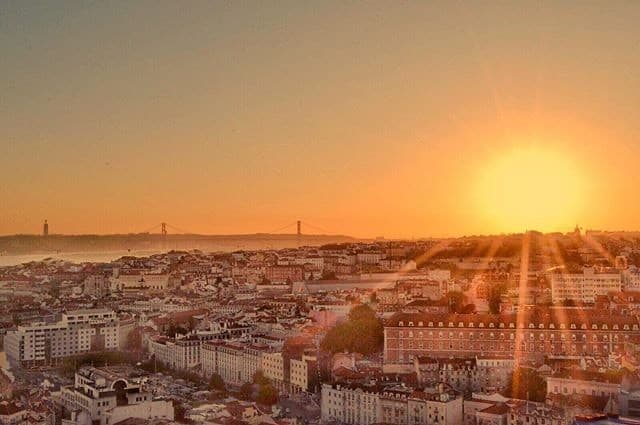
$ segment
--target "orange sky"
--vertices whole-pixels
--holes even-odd
[[[577,222],[589,228],[638,229],[640,168],[640,2],[393,2],[371,3],[319,2],[189,2],[189,8],[175,2],[83,3],[62,2],[38,4],[11,0],[0,5],[0,54],[4,79],[0,79],[0,234],[37,233],[46,217],[55,233],[139,232],[163,220],[188,231],[204,233],[264,233],[300,219],[332,232],[358,236],[417,237],[520,231],[534,226],[543,230],[569,230]],[[475,183],[511,152],[546,151],[580,176],[580,204],[555,215],[552,222],[496,214],[495,204],[504,200],[506,213],[527,199],[505,199]],[[541,209],[558,202],[559,192],[548,198],[543,188],[531,192]],[[529,165],[522,173],[549,173]]]

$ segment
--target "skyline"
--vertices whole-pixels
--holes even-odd
[[[409,238],[521,232],[528,229],[569,232],[577,223],[587,228],[637,230],[639,167],[640,32],[640,3],[623,1],[566,3],[538,2],[472,4],[443,2],[390,4],[373,3],[366,9],[344,3],[195,3],[187,11],[172,2],[138,2],[118,5],[69,2],[41,4],[8,1],[0,5],[0,53],[4,59],[0,119],[3,153],[0,157],[0,234],[38,233],[47,218],[53,233],[130,233],[164,220],[196,234],[244,234],[268,232],[300,217],[332,233],[361,237]],[[519,200],[501,206],[506,194],[512,199],[514,186],[499,187],[507,179],[527,187]]]

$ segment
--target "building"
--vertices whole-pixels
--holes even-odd
[[[583,370],[563,369],[546,378],[547,390],[547,394],[560,394],[565,396],[582,395],[606,397],[610,396],[617,400],[621,390],[622,375],[615,375]]]
[[[0,401],[0,425],[15,425],[22,424],[26,423],[29,415],[29,411],[22,406],[16,404],[16,403],[5,400]]]
[[[514,369],[515,361],[512,357],[497,358],[482,356],[474,358],[437,358],[419,356],[414,358],[414,365],[418,382],[422,385],[434,385],[440,382],[444,383],[453,389],[464,394],[470,394],[474,392],[492,392],[499,391],[505,388]]]
[[[357,253],[356,257],[359,264],[375,265],[379,263],[384,257],[385,259],[385,254],[381,252],[372,251],[370,252],[363,252]]]
[[[110,280],[103,275],[90,275],[84,280],[83,285],[83,294],[100,298],[105,296],[110,293],[110,287],[111,283]]]
[[[509,356],[521,360],[542,361],[545,356],[566,357],[584,356],[603,357],[613,353],[623,353],[628,345],[635,344],[640,338],[640,330],[636,318],[628,316],[614,316],[602,313],[596,310],[555,308],[528,308],[516,313],[495,315],[489,314],[455,314],[397,313],[384,322],[384,366],[386,371],[404,370],[411,371],[415,356],[448,357],[472,357],[479,352],[491,357]]]
[[[82,425],[111,425],[129,418],[151,419],[159,418],[171,421],[174,419],[174,411],[172,402],[167,400],[154,399],[150,393],[144,390],[141,380],[128,373],[125,368],[111,367],[98,368],[90,367],[84,367],[75,373],[74,385],[61,388],[57,401],[64,409],[63,423],[69,425],[73,424]]]
[[[321,422],[337,421],[343,423],[357,425],[370,425],[378,422],[379,408],[379,398],[380,388],[373,386],[345,385],[341,384],[323,384],[321,391]]]
[[[640,267],[632,266],[622,271],[622,282],[624,286],[624,291],[640,291]]]
[[[193,335],[181,338],[176,338],[158,337],[150,340],[149,345],[149,352],[155,356],[155,360],[174,370],[186,370],[200,366],[200,348],[203,342],[198,337]]]
[[[315,384],[317,381],[318,374],[317,361],[315,354],[305,353],[300,356],[300,358],[290,358],[289,371],[290,375],[289,376],[290,389],[292,393],[303,392],[315,392]]]
[[[284,379],[284,365],[281,353],[268,345],[254,342],[248,343],[243,343],[239,341],[217,341],[206,341],[202,346],[202,373],[207,378],[214,374],[219,374],[226,383],[236,386],[253,381],[255,375],[259,370],[268,378],[273,380],[275,388],[282,388]]]
[[[265,273],[265,277],[269,282],[274,283],[283,283],[300,281],[304,281],[304,268],[299,265],[274,265],[266,268]]]
[[[458,425],[463,423],[463,400],[460,395],[446,388],[441,384],[433,388],[426,388],[422,390],[417,390],[401,385],[359,385],[323,384],[321,402],[321,421],[326,423],[334,421],[355,425],[366,425],[376,423],[389,423],[402,425],[435,424]]]
[[[622,278],[620,273],[616,270],[615,272],[607,271],[599,271],[592,267],[585,267],[582,273],[553,273],[550,278],[552,291],[552,303],[560,303],[569,300],[581,303],[594,303],[597,295],[606,295],[610,292],[618,292],[622,290]]]
[[[62,315],[62,320],[50,323],[40,322],[18,326],[16,330],[8,331],[4,338],[5,350],[10,361],[17,365],[27,366],[48,365],[56,363],[65,358],[93,351],[116,350],[119,346],[119,324],[115,311],[100,309],[70,311]]]

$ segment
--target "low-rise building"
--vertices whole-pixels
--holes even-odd
[[[68,425],[111,425],[129,418],[139,418],[143,419],[162,418],[168,420],[174,420],[174,409],[171,401],[154,399],[150,393],[144,390],[143,385],[139,379],[128,373],[123,369],[115,367],[96,368],[92,367],[84,367],[75,373],[74,385],[62,388],[56,400],[64,409],[63,424]]]

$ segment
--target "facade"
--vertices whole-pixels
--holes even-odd
[[[134,292],[142,290],[165,291],[169,286],[169,275],[161,273],[119,273],[111,279],[111,289],[114,290]]]
[[[314,392],[314,384],[317,380],[313,378],[318,375],[317,368],[317,359],[315,355],[303,354],[299,359],[295,358],[290,358],[290,376],[289,376],[291,391],[295,393],[298,392]]]
[[[273,381],[275,388],[281,387],[283,380],[283,369],[282,354],[267,345],[257,344],[242,344],[238,342],[208,341],[202,345],[202,373],[207,378],[216,373],[228,384],[238,386],[248,382],[252,382],[256,372],[262,371],[265,376]]]
[[[14,364],[26,366],[46,365],[55,363],[67,357],[78,355],[92,351],[115,350],[119,348],[119,324],[115,311],[99,309],[71,311],[63,314],[61,320],[53,323],[38,322],[27,325],[18,326],[16,330],[8,331],[4,339],[5,349],[9,360]]]
[[[380,389],[375,387],[355,386],[351,386],[323,384],[321,396],[321,418],[322,422],[336,421],[347,424],[362,425],[369,425],[378,422],[379,408],[379,393]]]
[[[100,298],[105,296],[110,293],[110,280],[103,275],[91,275],[86,278],[83,283],[83,292],[85,295],[94,296]]]
[[[422,385],[432,385],[439,382],[444,383],[457,391],[468,394],[474,392],[492,392],[499,391],[505,388],[514,369],[515,362],[513,358],[491,358],[485,357],[469,358],[439,359],[418,356],[414,358],[414,366],[418,381]]]
[[[445,390],[443,385],[421,391],[402,386],[366,386],[331,384],[322,384],[321,422],[337,422],[355,425],[367,425],[375,423],[390,423],[402,425],[437,424],[458,425],[463,423],[463,400],[460,395],[450,390]]]
[[[173,369],[178,370],[187,370],[199,366],[200,362],[200,349],[202,341],[195,336],[174,339],[172,338],[160,337],[153,339],[149,342],[149,350],[151,354],[155,355],[155,359]]]
[[[569,300],[581,303],[594,303],[597,296],[602,295],[606,295],[610,292],[618,292],[622,290],[622,278],[620,272],[601,272],[597,271],[593,268],[584,268],[583,273],[578,274],[558,273],[551,274],[552,303],[560,303],[564,301]]]
[[[523,401],[511,403],[508,418],[508,425],[528,424],[531,425],[569,425],[573,423],[573,418],[569,411],[562,408],[549,406],[542,403],[538,403]]]
[[[378,264],[384,257],[385,259],[385,254],[380,252],[362,252],[357,254],[356,258],[359,264],[366,264],[373,265]]]
[[[264,352],[262,358],[262,371],[265,377],[269,379],[276,389],[281,390],[285,389],[284,360],[282,352],[278,351],[271,352]]]
[[[66,418],[62,418],[64,424],[92,425],[111,425],[128,418],[138,418],[145,419],[160,418],[168,420],[175,419],[172,401],[160,400],[154,400],[151,394],[145,391],[141,383],[138,379],[130,377],[117,368],[103,368],[85,367],[76,372],[74,385],[62,388],[57,401],[66,411]]]
[[[531,308],[517,313],[496,315],[486,314],[451,314],[397,313],[384,322],[384,364],[387,371],[398,369],[411,370],[415,357],[428,355],[432,357],[472,357],[479,352],[492,357],[510,357],[521,360],[542,361],[545,356],[566,357],[586,355],[595,357],[624,352],[627,343],[636,343],[640,337],[640,329],[637,321],[634,317],[605,315],[593,310],[571,310],[559,308]]]
[[[640,291],[640,267],[632,266],[627,269],[623,270],[622,275],[622,282],[624,286],[624,291]]]
[[[266,268],[265,273],[265,278],[273,283],[285,283],[288,281],[295,282],[304,280],[304,268],[299,265],[274,265]]]
[[[616,401],[621,391],[621,376],[607,376],[601,373],[578,370],[563,370],[555,374],[546,378],[547,390],[547,394],[559,394],[569,396],[578,394],[581,395],[605,397],[612,396]]]

